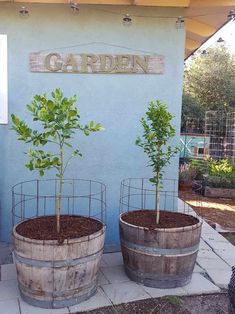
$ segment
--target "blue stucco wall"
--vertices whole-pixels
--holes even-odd
[[[15,113],[26,120],[30,117],[25,111],[25,106],[36,93],[48,92],[57,87],[62,88],[67,96],[77,94],[80,111],[83,122],[94,120],[102,123],[106,130],[98,134],[93,135],[88,138],[83,137],[79,138],[81,150],[84,157],[74,162],[67,173],[67,177],[91,178],[104,182],[107,186],[108,229],[107,236],[107,244],[114,245],[118,243],[118,223],[119,189],[121,179],[128,177],[147,177],[151,175],[151,169],[146,167],[147,159],[142,150],[134,145],[136,136],[142,133],[139,121],[140,117],[144,114],[149,101],[153,99],[159,99],[167,103],[171,111],[175,117],[174,122],[177,132],[174,142],[179,142],[184,46],[184,30],[176,30],[175,25],[175,18],[165,18],[159,19],[139,17],[134,19],[133,25],[129,28],[123,27],[120,16],[116,14],[107,14],[106,9],[115,12],[139,15],[176,17],[182,15],[182,9],[161,8],[98,6],[82,6],[79,15],[72,14],[67,5],[30,5],[30,15],[26,20],[19,17],[17,10],[18,6],[11,4],[0,4],[0,33],[8,35],[9,113]],[[43,50],[63,52],[120,54],[139,53],[121,48],[96,44],[71,48],[66,47],[91,42],[102,42],[165,55],[165,73],[161,75],[91,75],[44,73],[30,73],[29,68],[29,53]],[[26,158],[24,154],[25,147],[17,141],[16,136],[9,129],[11,125],[0,125],[0,145],[1,149],[0,160],[0,206],[1,240],[10,240],[11,220],[11,186],[20,181],[35,178],[36,174],[28,172],[24,166]],[[178,160],[176,156],[166,171],[166,177],[177,178]],[[54,177],[52,172],[48,177]]]

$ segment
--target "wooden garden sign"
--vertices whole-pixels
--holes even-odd
[[[33,72],[72,73],[93,74],[164,74],[164,57],[160,55],[119,55],[99,54],[101,55],[93,54],[85,54],[49,53],[30,53],[30,70]]]

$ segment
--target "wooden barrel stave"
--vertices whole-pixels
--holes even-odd
[[[195,264],[200,240],[201,228],[201,221],[194,225],[180,228],[148,230],[148,229],[132,225],[124,222],[120,215],[120,232],[121,244],[125,270],[130,279],[143,284],[147,286],[159,288],[173,288],[183,286],[190,282]]]
[[[90,236],[64,241],[62,244],[58,245],[57,241],[51,240],[36,240],[23,237],[16,233],[16,225],[13,230],[13,234],[15,253],[15,260],[20,291],[23,299],[30,304],[46,308],[57,308],[72,305],[83,301],[87,299],[96,292],[97,286],[97,276],[104,246],[105,225],[101,230]]]

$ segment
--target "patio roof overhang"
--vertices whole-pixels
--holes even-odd
[[[111,5],[153,6],[160,7],[178,7],[185,8],[185,13],[184,13],[186,29],[185,57],[187,58],[190,54],[199,48],[202,44],[225,24],[229,20],[228,15],[229,11],[234,10],[235,12],[235,0],[76,0],[70,2],[76,2],[79,4]],[[0,2],[27,3],[69,4],[70,0],[0,0]]]

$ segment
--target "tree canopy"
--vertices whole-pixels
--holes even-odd
[[[207,50],[207,54],[203,54],[197,57],[185,70],[183,95],[182,122],[182,128],[184,128],[186,116],[190,118],[197,118],[201,119],[203,114],[207,110],[221,110],[226,112],[235,107],[235,59],[233,55],[231,55],[227,48],[223,46],[215,46]]]

